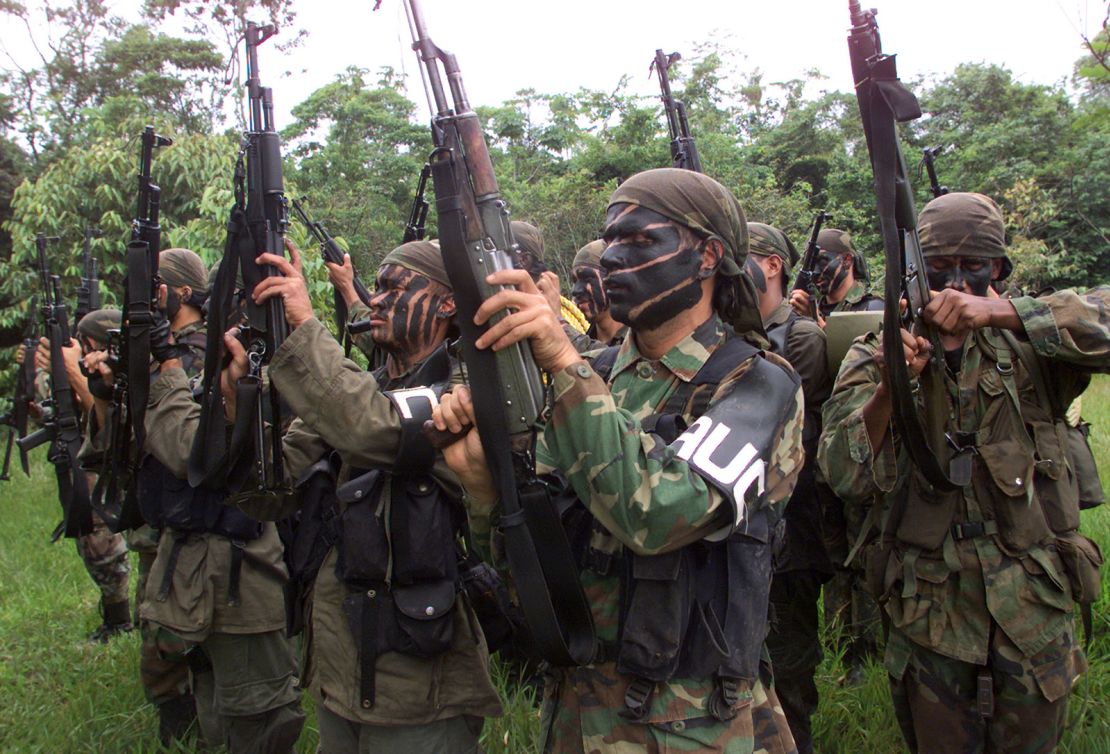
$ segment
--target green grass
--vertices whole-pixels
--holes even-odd
[[[38,451],[30,480],[14,471],[12,481],[0,485],[0,752],[144,753],[156,751],[157,718],[154,709],[145,702],[138,681],[138,637],[136,633],[105,646],[87,644],[85,637],[98,623],[97,594],[69,540],[52,545],[47,540],[59,514],[54,475]],[[818,751],[824,754],[858,752],[881,754],[905,751],[894,720],[883,668],[872,664],[863,685],[849,688],[839,683],[844,671],[839,656],[828,656],[817,671],[821,702],[814,724]],[[1105,754],[1110,752],[1110,668],[1110,617],[1107,613],[1110,579],[1104,579],[1103,596],[1095,605],[1095,635],[1089,651],[1090,672],[1080,681],[1070,705],[1069,727],[1060,751],[1070,754]],[[489,754],[534,752],[539,719],[530,693],[508,679],[508,671],[497,665],[495,674],[499,687],[507,689],[505,717],[487,722],[482,742]],[[1093,444],[1105,487],[1110,490],[1110,379],[1098,377],[1084,398],[1084,416],[1094,424]],[[1083,529],[1110,553],[1110,507],[1083,513]],[[309,719],[298,748],[307,754],[316,751],[317,733],[311,701],[305,698]]]

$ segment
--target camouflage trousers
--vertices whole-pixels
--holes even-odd
[[[813,673],[823,657],[819,634],[818,606],[824,574],[811,570],[792,570],[774,574],[771,586],[770,599],[772,619],[766,643],[774,669],[774,689],[781,703],[799,754],[811,754],[813,745],[810,720],[818,706],[818,692]]]
[[[694,693],[699,699],[675,698],[675,704],[654,705],[644,721],[632,721],[621,716],[628,680],[616,673],[614,662],[581,668],[557,669],[547,674],[541,720],[541,751],[545,754],[671,754],[678,752],[716,752],[720,754],[797,754],[788,724],[773,688],[759,680],[740,685],[734,719],[721,721],[707,712],[704,702],[712,688],[712,681],[707,681],[702,693]],[[691,711],[690,701],[697,702]]]
[[[163,627],[147,622],[143,627],[144,651],[149,647],[163,660],[188,667],[187,682],[196,700],[197,718],[205,741],[211,745],[225,745],[230,754],[282,754],[292,751],[304,721],[295,671],[296,663],[292,645],[281,630],[259,634],[233,634],[213,633],[201,642],[188,640]]]
[[[1001,752],[1008,754],[1040,754],[1054,751],[1064,730],[1068,698],[1074,681],[1087,667],[1085,656],[1075,641],[1074,624],[1033,657],[1025,657],[996,624],[993,628],[986,667],[945,657],[909,641],[898,629],[892,629],[887,643],[886,658],[896,716],[911,752],[926,754]]]
[[[94,531],[75,540],[77,551],[88,573],[100,591],[103,604],[126,602],[129,598],[129,582],[130,564],[128,559],[126,542],[120,534],[112,533],[98,513],[94,509],[93,516]]]
[[[845,664],[851,667],[860,665],[878,654],[879,640],[882,629],[881,612],[873,597],[866,590],[859,557],[849,566],[843,565],[864,523],[864,515],[858,506],[845,506],[842,500],[831,495],[823,512],[822,526],[826,549],[835,567],[835,574],[824,586],[823,604],[826,628],[839,648],[843,648]]]

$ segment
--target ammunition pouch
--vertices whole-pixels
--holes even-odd
[[[1104,561],[1100,548],[1094,541],[1077,531],[1073,531],[1062,535],[1057,535],[1056,548],[1069,579],[1073,599],[1080,604],[1094,602],[1101,594],[1101,567]]]

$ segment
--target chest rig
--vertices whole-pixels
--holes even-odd
[[[581,567],[602,575],[617,574],[620,578],[620,622],[617,643],[603,647],[602,660],[616,660],[618,671],[632,679],[626,691],[624,717],[642,720],[648,713],[657,683],[673,678],[713,678],[715,687],[708,704],[710,713],[722,721],[735,717],[740,682],[754,680],[759,670],[760,651],[767,631],[767,608],[772,570],[771,515],[765,508],[745,515],[732,533],[716,541],[705,539],[666,554],[644,556],[623,549],[602,554],[592,545],[606,532],[579,501],[563,519],[580,555]],[[751,419],[751,426],[764,426],[773,414],[777,426],[798,388],[797,377],[761,357],[759,349],[740,337],[731,337],[718,347],[690,382],[682,382],[657,413],[640,420],[642,428],[672,446],[692,426],[735,397],[740,410],[733,417]],[[751,369],[735,383],[730,394],[709,407],[720,383],[740,364],[757,356]],[[607,380],[619,348],[604,350],[593,362],[594,369]],[[719,486],[691,462],[691,466],[714,487]],[[773,439],[763,443],[772,448]]]
[[[289,629],[294,634],[303,627],[303,593],[315,579],[327,553],[334,547],[337,552],[335,574],[353,592],[345,597],[342,607],[359,654],[361,707],[371,709],[375,702],[375,663],[380,654],[391,651],[428,659],[449,650],[453,640],[453,609],[460,586],[456,549],[457,534],[465,521],[460,508],[430,475],[436,455],[421,430],[450,379],[452,364],[445,344],[428,357],[416,371],[389,385],[383,368],[375,374],[400,418],[401,434],[397,455],[391,465],[350,471],[349,481],[336,487],[340,462],[335,452],[323,456],[297,483],[304,496],[297,521],[285,525],[293,594],[287,594]]]

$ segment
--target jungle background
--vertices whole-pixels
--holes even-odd
[[[89,224],[105,231],[92,245],[101,267],[103,303],[119,304],[134,199],[139,133],[150,122],[176,142],[155,157],[153,175],[162,188],[163,247],[188,246],[212,264],[222,251],[242,126],[240,70],[234,51],[247,17],[280,24],[286,45],[305,33],[299,0],[145,0],[139,22],[125,20],[99,0],[46,0],[49,35],[33,67],[0,60],[0,396],[10,395],[14,346],[20,341],[38,285],[33,239],[39,231],[62,239],[50,247],[50,264],[71,300],[76,296],[83,228]],[[1002,65],[968,62],[943,75],[910,81],[926,116],[902,127],[903,149],[912,167],[926,147],[944,146],[937,163],[942,183],[954,190],[984,192],[1004,208],[1016,284],[1025,290],[1110,283],[1110,44],[1105,24],[1098,36],[1077,42],[1076,64],[1053,85],[1023,83]],[[82,640],[97,620],[94,591],[69,544],[46,543],[57,514],[53,474],[39,457],[32,477],[0,486],[3,514],[0,541],[0,751],[153,751],[157,718],[137,685],[137,635],[93,648]],[[673,71],[675,94],[686,103],[704,168],[736,194],[749,218],[778,225],[802,248],[816,210],[826,209],[869,256],[873,280],[882,277],[870,168],[853,93],[826,89],[817,70],[790,81],[769,81],[736,50],[708,41],[688,51]],[[669,165],[670,155],[659,99],[630,94],[627,76],[606,90],[521,91],[504,103],[479,107],[500,184],[515,217],[537,224],[545,234],[548,262],[567,286],[568,266],[577,248],[599,235],[608,197],[619,180],[645,169]],[[287,197],[300,197],[350,252],[360,274],[371,280],[379,258],[398,244],[431,139],[414,101],[421,89],[395,70],[351,68],[292,107],[292,121],[281,124]],[[820,751],[900,751],[881,667],[872,667],[864,687],[846,687],[839,657],[830,653],[820,671],[822,702],[816,726]],[[1065,749],[1070,752],[1110,752],[1110,715],[1103,704],[1110,684],[1105,590],[1096,612],[1091,674],[1079,686]],[[486,751],[529,751],[537,721],[529,697],[506,676],[507,716],[486,726]],[[1086,402],[1105,482],[1110,462],[1110,381],[1097,380]],[[303,227],[293,221],[289,234],[304,251],[311,294],[321,319],[330,317],[331,293],[322,264]],[[3,33],[34,33],[30,9],[13,0],[0,0]],[[1105,547],[1110,545],[1110,513],[1085,513],[1085,526]],[[929,199],[928,180],[914,173],[918,206]],[[303,751],[314,751],[315,733],[311,723],[302,739]],[[263,68],[265,80],[281,98],[281,81]]]

